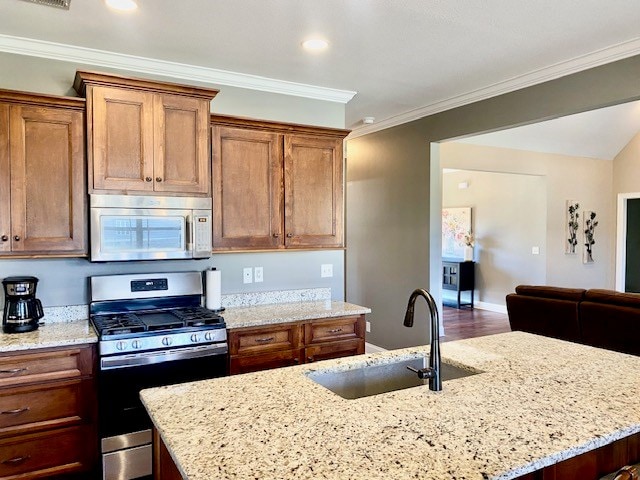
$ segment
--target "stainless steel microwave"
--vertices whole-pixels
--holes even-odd
[[[90,260],[95,262],[104,261],[116,261],[207,258],[211,256],[212,246],[212,198],[190,197],[173,197],[122,195],[90,195]]]

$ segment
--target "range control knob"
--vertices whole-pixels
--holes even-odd
[[[123,341],[118,341],[116,344],[116,349],[122,351],[126,349],[127,347],[127,342]]]
[[[169,337],[166,337],[162,338],[162,344],[165,346],[170,346],[173,342],[173,340]]]
[[[143,347],[142,341],[138,340],[134,340],[132,343],[132,348],[137,349],[139,349]]]
[[[190,340],[194,343],[196,343],[200,341],[200,340],[199,336],[195,333],[191,335]]]

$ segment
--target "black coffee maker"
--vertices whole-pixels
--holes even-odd
[[[2,282],[5,294],[5,298],[3,322],[3,331],[6,333],[18,333],[31,331],[38,329],[38,320],[44,316],[41,302],[35,296],[36,287],[38,282],[38,278],[30,276],[15,276],[13,277],[6,277]]]

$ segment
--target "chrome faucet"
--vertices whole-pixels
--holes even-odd
[[[430,293],[424,289],[415,289],[412,293],[409,299],[405,315],[404,322],[404,327],[412,327],[414,319],[414,308],[417,297],[421,296],[426,300],[430,314],[430,333],[431,337],[430,341],[429,368],[415,369],[411,367],[406,367],[417,373],[420,378],[429,378],[429,389],[433,391],[442,391],[441,372],[441,364],[439,334],[439,316],[437,307],[434,299]]]

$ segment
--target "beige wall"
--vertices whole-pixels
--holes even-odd
[[[472,230],[476,238],[474,252],[476,289],[474,301],[489,308],[505,309],[505,295],[514,291],[514,287],[519,284],[544,284],[546,280],[546,197],[546,178],[542,176],[463,170],[457,170],[442,174],[443,207],[472,207]],[[444,290],[442,298],[452,298],[454,293]],[[464,189],[457,188],[460,182],[468,183],[468,187]],[[534,246],[539,248],[540,253],[534,256],[531,251]],[[447,149],[442,149],[441,153],[446,153]]]
[[[633,137],[633,138],[621,151],[614,159],[613,164],[613,190],[614,194],[640,192],[640,132]]]
[[[589,288],[614,288],[615,216],[614,197],[612,187],[613,161],[472,145],[450,142],[441,145],[441,167],[446,168],[461,168],[497,172],[536,175],[544,177],[547,185],[547,198],[540,200],[546,211],[546,283],[550,285]],[[579,200],[581,210],[596,211],[599,223],[595,237],[594,253],[595,263],[587,265],[582,263],[582,235],[578,236],[579,246],[577,255],[564,254],[565,230],[565,200]],[[495,208],[504,208],[499,203]]]

